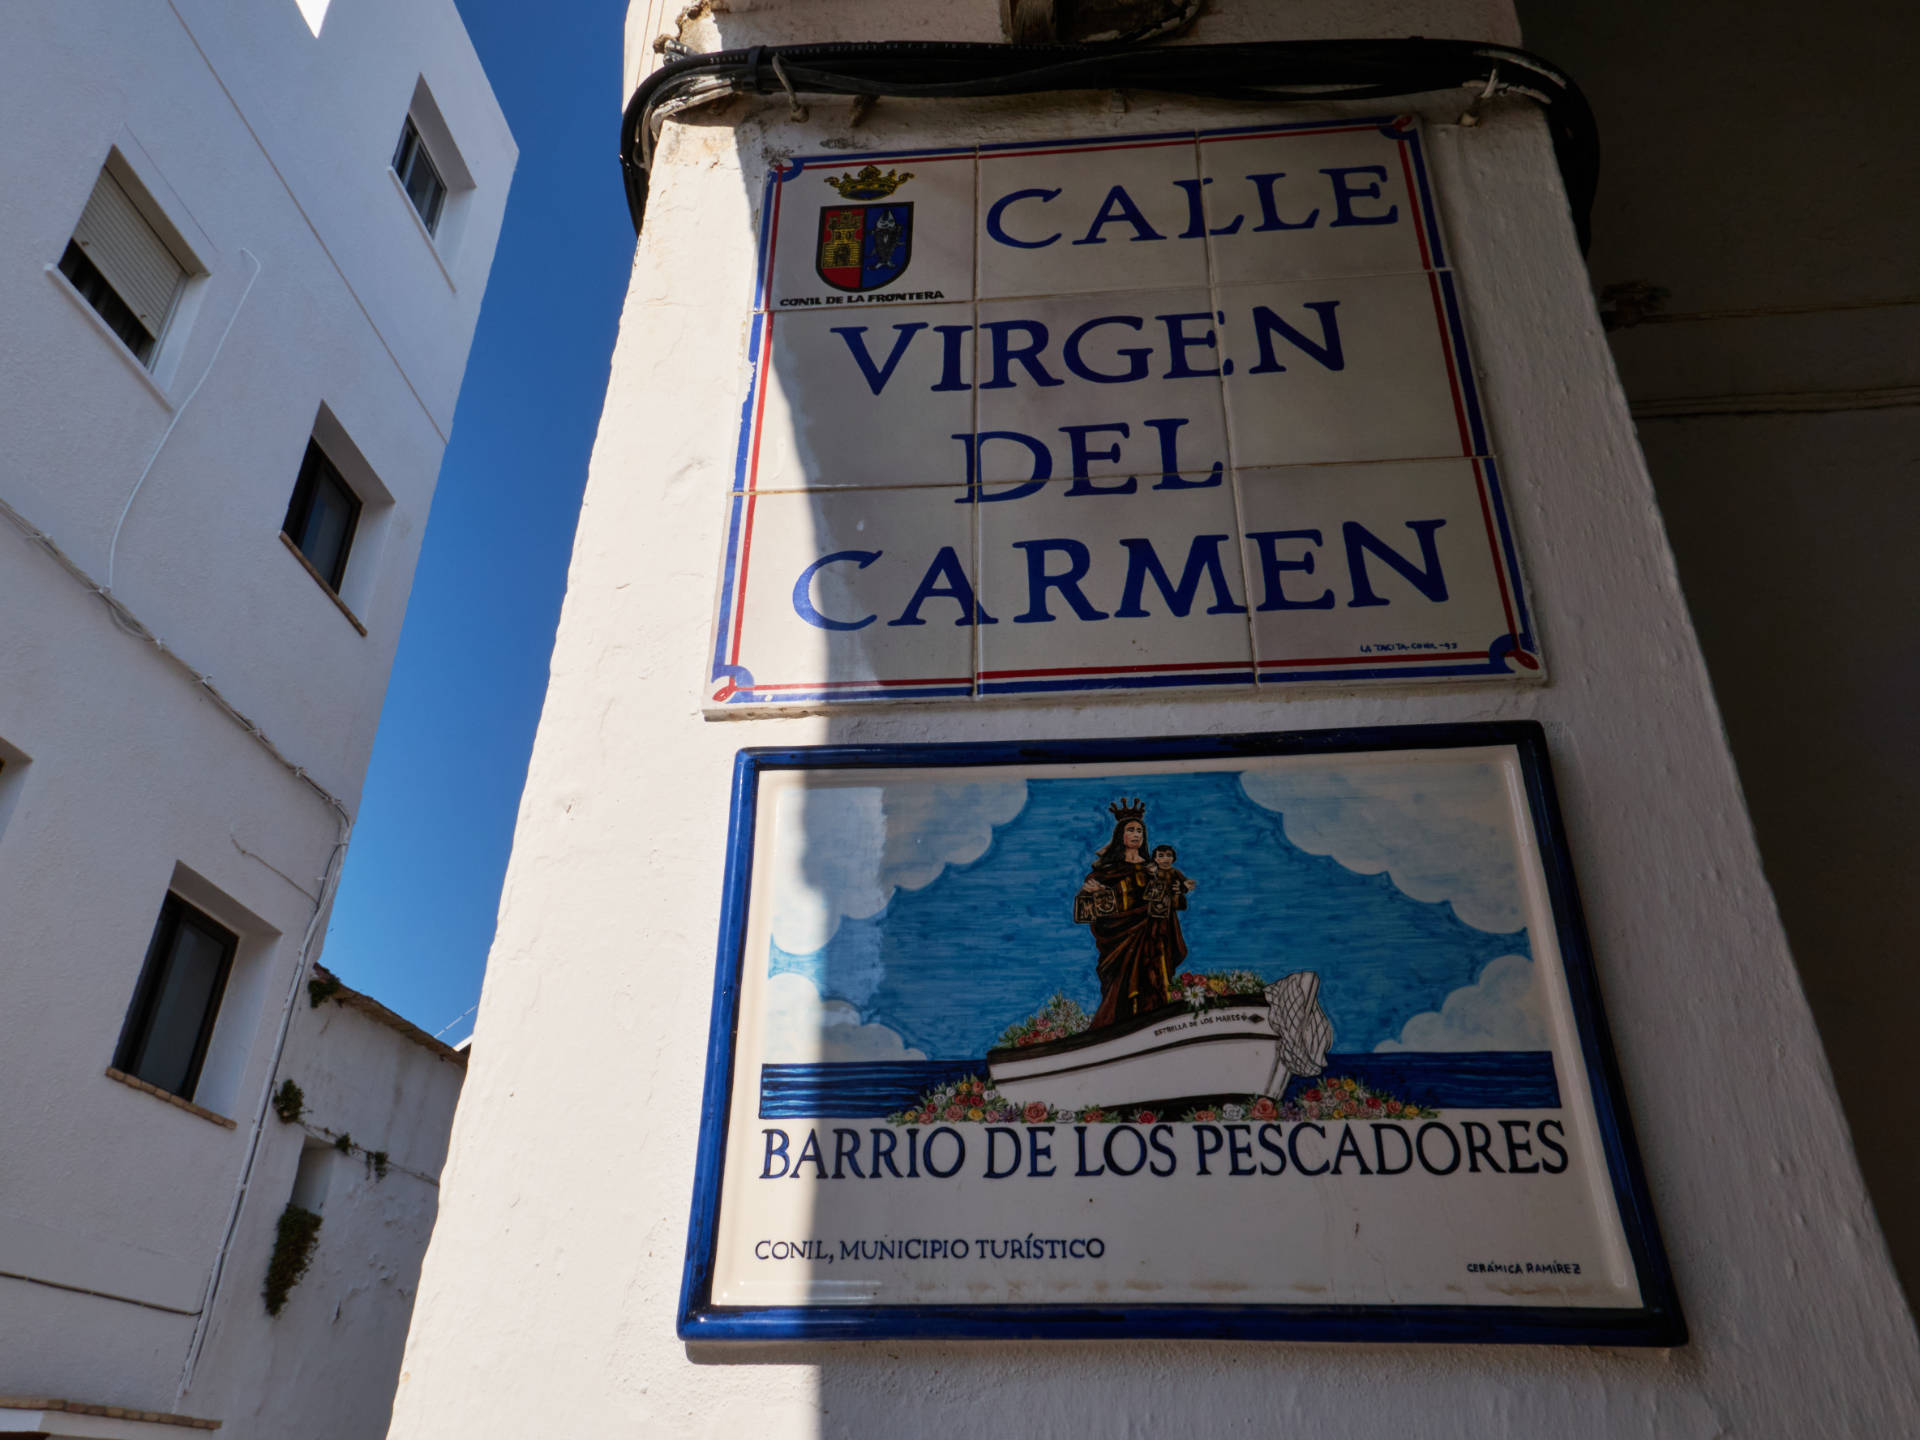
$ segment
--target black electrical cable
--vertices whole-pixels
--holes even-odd
[[[1267,42],[1230,45],[1115,46],[889,42],[764,46],[690,56],[665,64],[638,87],[623,116],[621,159],[630,214],[638,234],[645,212],[656,115],[733,94],[809,94],[911,98],[973,98],[1074,90],[1145,90],[1236,101],[1319,102],[1397,97],[1469,87],[1491,94],[1517,94],[1538,102],[1546,115],[1581,248],[1586,249],[1599,165],[1598,133],[1590,106],[1573,80],[1553,64],[1522,50],[1489,43],[1418,38]]]

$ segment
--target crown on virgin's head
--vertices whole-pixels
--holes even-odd
[[[885,199],[913,176],[912,172],[900,173],[890,169],[883,174],[874,164],[868,164],[856,173],[848,173],[838,177],[822,177],[845,198],[859,200]]]
[[[1125,823],[1131,821],[1143,821],[1145,805],[1144,799],[1136,798],[1130,801],[1125,797],[1120,797],[1119,801],[1109,805],[1110,813],[1115,817],[1116,823]]]

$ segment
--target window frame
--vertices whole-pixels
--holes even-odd
[[[240,942],[239,934],[170,889],[162,905],[115,1053],[112,1068],[164,1091],[168,1088],[140,1073],[141,1052],[151,1039],[153,1021],[161,999],[172,950],[184,921],[222,945],[222,954],[180,1090],[166,1090],[191,1104],[196,1093]]]
[[[0,842],[4,842],[10,816],[26,781],[31,759],[26,753],[8,744],[4,737],[0,737]]]
[[[149,330],[77,241],[70,237],[55,267],[142,367],[149,370],[159,348],[160,336]],[[178,306],[177,290],[170,311]]]
[[[71,224],[41,269],[54,286],[97,331],[113,355],[169,410],[177,403],[182,360],[198,332],[213,273],[228,266],[221,250],[195,220],[192,212],[132,131],[123,124],[112,137],[91,176],[92,189],[70,196],[76,207]],[[60,264],[67,245],[73,244],[103,175],[118,186],[141,220],[158,238],[183,272],[182,282],[175,287],[168,313],[149,351],[142,358]],[[95,256],[86,257],[106,275]],[[112,292],[125,302],[125,295],[117,289]]]
[[[430,237],[436,237],[452,188],[436,162],[411,113],[405,115],[390,165],[408,199]],[[415,173],[422,166],[431,182],[428,207],[424,209],[414,195],[412,185]]]
[[[108,151],[59,257],[51,264],[145,372],[154,373],[176,319],[206,269],[195,247],[173,222],[168,201],[178,210],[177,196],[163,199],[155,192],[167,189],[157,176],[143,174],[131,156],[151,164],[124,130]],[[137,308],[140,296],[121,282],[138,278],[156,257],[172,269],[164,308],[149,316]],[[103,256],[118,253],[120,265],[102,265]],[[136,237],[130,249],[124,240],[129,232]],[[83,242],[83,230],[92,234],[91,244]]]
[[[317,436],[309,436],[282,527],[282,534],[308,565],[312,573],[337,597],[343,584],[365,502],[321,445]],[[329,568],[323,568],[319,560],[306,552],[298,537],[311,517],[315,497],[323,478],[329,480],[349,501],[349,513],[338,551]]]

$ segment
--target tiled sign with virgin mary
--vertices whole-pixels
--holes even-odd
[[[1538,727],[1488,724],[1310,735],[742,752],[682,1334],[723,1338],[884,1334],[1170,1334],[1675,1344],[1684,1333],[1619,1096]]]

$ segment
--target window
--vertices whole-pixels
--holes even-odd
[[[238,936],[172,892],[164,901],[113,1067],[188,1101],[193,1098],[238,943]]]
[[[299,1158],[289,1204],[317,1215],[322,1213],[328,1191],[332,1163],[337,1153],[333,1145],[309,1139],[304,1144]]]
[[[436,233],[448,187],[429,155],[411,115],[406,118],[392,161],[392,167],[429,233]]]
[[[472,213],[476,181],[423,75],[419,76],[403,111],[396,145],[392,151],[390,173],[395,188],[414,212],[410,218],[420,224],[430,253],[450,287],[459,288],[455,276],[462,237]]]
[[[317,575],[336,595],[340,591],[362,503],[316,440],[310,438],[282,530]]]
[[[4,739],[0,739],[0,840],[4,840],[10,815],[24,786],[25,773],[29,758],[22,752],[9,746]]]
[[[102,170],[57,267],[143,365],[150,364],[189,273],[126,189],[107,168]]]

